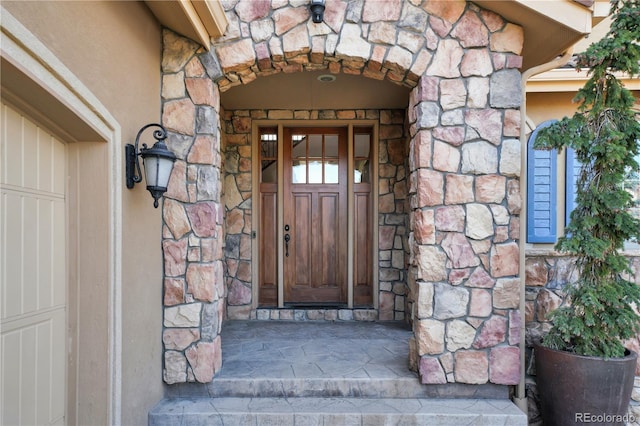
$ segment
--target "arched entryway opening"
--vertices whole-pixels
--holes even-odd
[[[255,163],[260,131],[275,120],[276,136],[284,140],[285,130],[307,120],[327,121],[333,127],[349,127],[349,121],[366,120],[368,110],[312,109],[229,109],[220,102],[222,91],[232,102],[234,89],[257,87],[261,79],[310,76],[314,70],[338,77],[358,75],[358,81],[386,80],[407,88],[408,100],[405,112],[377,112],[378,146],[382,143],[383,118],[390,120],[388,140],[401,139],[386,155],[402,157],[406,179],[400,186],[396,167],[393,192],[382,194],[385,169],[378,156],[378,203],[374,207],[378,220],[378,243],[382,241],[381,212],[387,208],[405,222],[395,265],[405,264],[407,295],[400,310],[412,320],[415,339],[411,339],[410,361],[424,383],[516,384],[519,377],[518,247],[519,181],[519,130],[521,29],[468,2],[426,2],[419,7],[407,2],[328,2],[324,24],[310,24],[307,7],[286,5],[272,10],[270,2],[242,2],[228,3],[229,31],[206,52],[169,32],[165,33],[163,122],[172,132],[169,143],[179,156],[165,208],[165,292],[165,380],[169,383],[188,381],[209,382],[220,364],[220,326],[226,315],[265,315],[251,305],[261,297],[238,274],[255,284],[256,269],[246,261],[252,259],[254,212],[246,213],[257,188]],[[391,247],[391,266],[400,224],[395,224]],[[283,88],[277,98],[286,100],[289,93]],[[287,248],[278,235],[280,253]],[[402,116],[402,125],[395,123],[395,116]],[[403,130],[394,137],[396,125]],[[277,296],[277,309],[284,307]]]
[[[261,77],[249,84],[222,93],[225,171],[226,242],[227,316],[231,319],[318,319],[405,320],[406,284],[408,187],[406,117],[409,89],[399,85],[352,75],[321,70]]]

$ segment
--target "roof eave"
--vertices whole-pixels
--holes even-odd
[[[519,25],[524,29],[523,65],[522,69],[525,70],[550,61],[562,53],[590,32],[593,24],[594,11],[599,1],[589,7],[572,0],[557,0],[552,2],[535,0],[476,0],[475,3],[482,7],[498,14],[508,21]],[[603,10],[598,6],[599,13]]]
[[[146,4],[162,25],[172,30],[201,44],[205,49],[209,50],[212,38],[219,38],[224,32],[228,24],[226,16],[219,0],[145,0]]]

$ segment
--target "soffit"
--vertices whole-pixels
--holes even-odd
[[[538,0],[477,0],[473,1],[483,8],[493,11],[508,21],[522,26],[524,33],[523,64],[522,71],[547,62],[558,56],[590,32],[592,27],[592,8],[575,1],[569,0],[542,1]]]
[[[210,50],[210,40],[221,36],[226,29],[228,22],[222,6],[218,0],[146,0],[146,4],[161,24],[174,31],[199,43],[206,49]]]

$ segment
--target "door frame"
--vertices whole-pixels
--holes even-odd
[[[355,120],[253,120],[252,125],[251,141],[252,169],[252,197],[253,201],[252,222],[252,229],[255,235],[252,245],[252,310],[257,309],[259,293],[260,241],[261,236],[260,223],[261,214],[260,195],[260,150],[259,127],[277,127],[279,148],[278,153],[277,238],[281,243],[284,239],[284,152],[282,148],[285,127],[301,128],[305,127],[324,128],[331,128],[340,127],[347,128],[348,155],[347,208],[347,309],[354,309],[354,283],[353,276],[354,266],[353,262],[354,242],[353,232],[354,228],[354,184],[352,178],[354,170],[353,149],[354,128],[361,127],[372,127],[371,148],[372,196],[371,240],[373,303],[373,309],[379,308],[378,260],[379,256],[378,245],[379,236],[378,229],[378,140],[379,124],[378,120]],[[278,263],[277,308],[285,308],[284,301],[284,244],[278,244]]]

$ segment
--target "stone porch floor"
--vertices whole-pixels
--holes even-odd
[[[224,324],[222,332],[223,352],[223,367],[210,384],[184,384],[168,386],[166,396],[149,414],[149,425],[212,424],[348,425],[413,424],[454,425],[466,424],[489,425],[527,425],[526,416],[507,399],[506,388],[465,386],[429,387],[421,385],[416,374],[408,369],[408,340],[413,333],[402,323],[347,321],[229,321]],[[475,398],[481,388],[484,398]],[[458,398],[450,398],[452,390]]]

